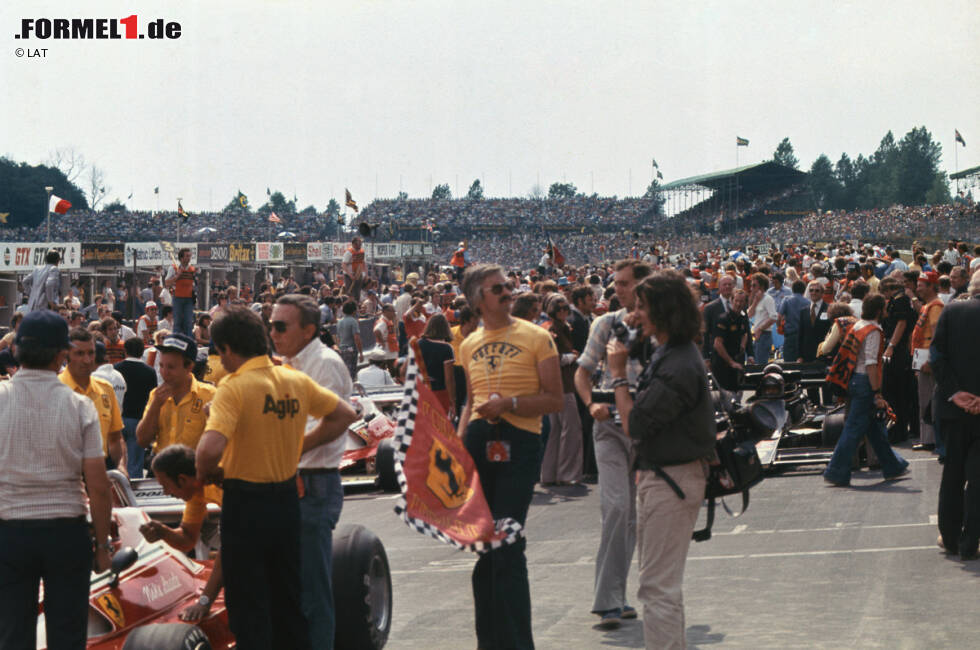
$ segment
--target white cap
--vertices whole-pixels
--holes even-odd
[[[145,309],[153,308],[157,308],[157,304],[153,301],[152,300],[145,303],[144,308]]]

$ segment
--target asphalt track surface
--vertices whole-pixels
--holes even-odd
[[[828,487],[821,478],[822,467],[808,466],[770,476],[752,491],[750,508],[742,518],[731,518],[719,508],[711,541],[691,544],[684,585],[688,648],[980,648],[974,625],[980,561],[962,562],[937,548],[936,506],[941,467],[930,453],[912,451],[906,443],[898,448],[911,463],[908,477],[892,482],[883,482],[880,472],[855,472],[851,488]],[[627,621],[616,631],[597,631],[591,610],[595,552],[599,535],[598,486],[578,488],[536,488],[527,526],[528,555],[536,648],[544,649],[643,648],[642,621]],[[393,622],[387,649],[476,649],[470,580],[474,557],[410,530],[393,512],[394,496],[376,492],[347,496],[340,523],[363,523],[382,538],[391,564],[394,602]],[[635,599],[637,584],[635,559],[627,594]]]

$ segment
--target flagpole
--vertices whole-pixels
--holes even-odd
[[[959,142],[958,143],[954,136],[954,165],[955,169],[954,174],[958,174],[958,148]],[[957,198],[959,195],[959,178],[956,178],[956,188],[955,190]]]
[[[177,232],[176,240],[179,245],[181,240],[180,238],[181,222],[182,216],[178,212],[178,217],[176,225],[176,234]],[[182,197],[178,197],[178,206],[182,208],[181,203]]]
[[[50,242],[50,199],[53,192],[53,186],[46,186],[45,188],[47,195],[47,199],[45,204],[46,208],[47,237],[46,242]]]

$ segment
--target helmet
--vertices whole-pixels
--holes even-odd
[[[781,375],[783,372],[783,368],[777,363],[770,363],[763,368],[763,374],[775,373]]]
[[[756,390],[756,397],[766,399],[781,399],[784,397],[785,385],[783,377],[781,374],[773,372],[766,372],[760,382]]]

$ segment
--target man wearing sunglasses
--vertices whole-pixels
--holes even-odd
[[[495,519],[510,517],[524,525],[539,470],[541,416],[560,411],[563,401],[557,348],[547,330],[510,315],[512,284],[506,280],[500,266],[481,264],[466,269],[462,287],[468,302],[483,320],[483,326],[460,343],[460,359],[465,371],[468,396],[457,429],[475,463],[488,504]],[[478,645],[483,648],[532,648],[531,605],[525,553],[526,538],[480,555],[472,575]]]
[[[346,436],[341,436],[333,441],[311,449],[301,456],[298,471],[303,487],[300,497],[301,535],[300,539],[301,605],[309,625],[312,648],[333,649],[335,623],[334,602],[331,583],[332,567],[332,533],[339,520],[343,502],[343,490],[338,469],[346,444]],[[276,351],[289,366],[306,374],[321,386],[333,392],[342,400],[349,400],[353,387],[347,367],[339,355],[322,343],[318,337],[320,313],[317,305],[311,297],[297,294],[288,294],[277,299],[271,318],[271,337]],[[309,416],[305,427],[308,434],[318,426],[319,420]]]

